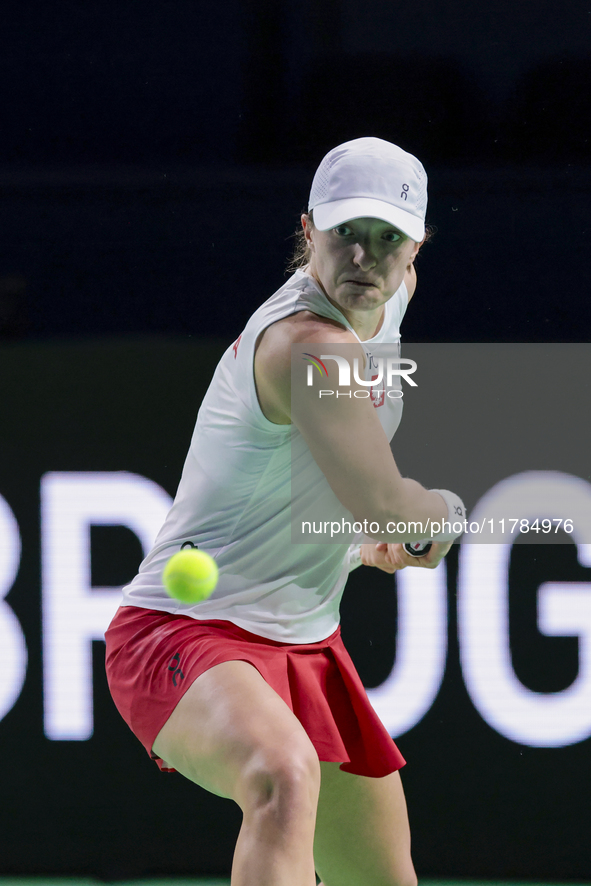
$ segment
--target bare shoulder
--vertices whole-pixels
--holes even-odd
[[[311,342],[337,342],[348,343],[357,341],[354,335],[342,325],[331,319],[323,317],[308,311],[302,311],[283,318],[265,329],[259,338],[256,351],[271,355],[278,353],[284,356],[287,349],[293,344]]]
[[[266,328],[260,335],[255,348],[254,371],[257,394],[263,414],[271,421],[278,424],[287,424],[291,423],[290,412],[291,364],[291,345],[301,343],[356,343],[357,339],[349,330],[329,318],[325,318],[308,311],[303,311],[288,316]]]

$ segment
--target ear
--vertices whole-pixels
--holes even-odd
[[[415,259],[421,247],[425,242],[427,238],[426,233],[421,242],[415,242],[415,246],[411,254],[410,259],[410,263],[414,262]]]
[[[301,221],[304,234],[308,247],[312,250],[314,249],[314,245],[312,237],[313,227],[310,219],[308,215],[304,213],[301,216]]]

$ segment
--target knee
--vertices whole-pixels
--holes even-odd
[[[418,880],[412,863],[409,859],[408,864],[396,865],[395,869],[389,872],[383,871],[381,875],[374,872],[372,878],[367,880],[367,886],[398,886],[418,886]],[[365,880],[360,880],[360,882],[365,882]]]
[[[407,871],[401,874],[396,875],[391,881],[391,886],[418,886],[418,879],[411,862]]]
[[[320,766],[317,753],[305,735],[304,739],[289,743],[284,746],[259,748],[253,754],[244,768],[240,782],[238,801],[244,812],[251,811],[270,813],[276,818],[283,821],[301,815],[315,814],[317,805],[320,785]]]
[[[385,876],[385,878],[381,878],[378,876],[373,875],[371,881],[367,880],[367,886],[395,886],[418,886],[418,880],[412,864],[410,870],[403,874],[397,873],[391,876]],[[323,886],[323,881],[318,885]],[[365,883],[365,879],[359,881]]]

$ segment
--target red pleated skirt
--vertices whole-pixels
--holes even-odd
[[[119,608],[106,633],[106,669],[111,694],[121,715],[162,771],[175,771],[151,751],[154,741],[181,698],[195,679],[210,668],[225,661],[242,660],[252,664],[298,718],[314,746],[321,761],[340,762],[343,770],[359,775],[381,777],[401,768],[406,762],[375,712],[340,636],[340,628],[324,641],[308,644],[287,644],[260,637],[224,620],[198,620],[185,616],[131,606]]]

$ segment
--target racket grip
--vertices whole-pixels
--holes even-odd
[[[432,542],[430,541],[418,541],[410,543],[404,543],[404,548],[405,552],[414,557],[421,557],[426,555],[431,548]]]

